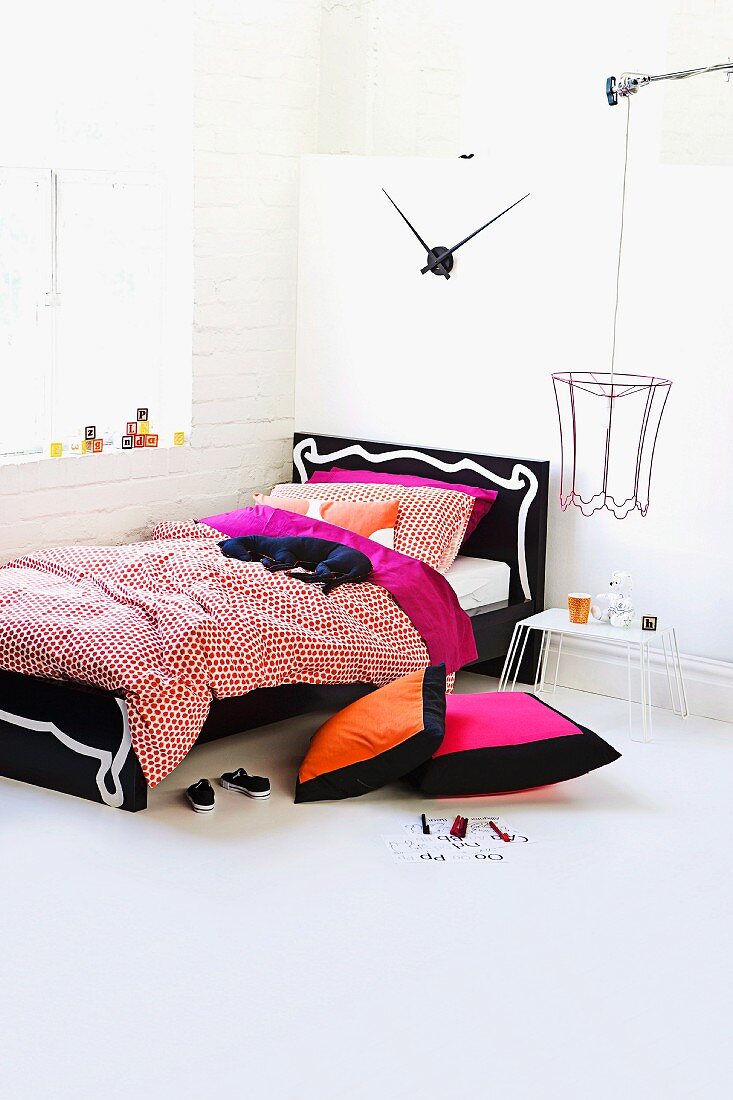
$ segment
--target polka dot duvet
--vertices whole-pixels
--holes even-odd
[[[208,714],[211,699],[243,695],[256,688],[301,682],[319,684],[361,682],[384,684],[430,664],[429,652],[418,630],[386,589],[374,583],[342,585],[325,598],[319,590],[280,573],[270,574],[258,563],[245,563],[223,557],[217,545],[223,534],[203,525],[166,523],[159,525],[152,540],[125,546],[56,548],[28,555],[0,568],[0,668],[33,676],[71,681],[123,692],[128,706],[133,746],[148,784],[153,787],[174,769],[192,746]]]

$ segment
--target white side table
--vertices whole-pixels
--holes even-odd
[[[526,649],[527,641],[532,630],[540,631],[542,636],[534,686],[534,694],[547,691],[547,667],[550,648],[555,634],[559,637],[557,657],[552,685],[552,694],[556,690],[563,640],[566,635],[613,644],[627,648],[627,682],[630,731],[633,739],[632,668],[632,649],[637,649],[641,692],[641,715],[642,739],[645,743],[651,739],[652,725],[650,647],[662,645],[673,713],[685,719],[689,713],[675,630],[673,626],[659,626],[655,632],[643,631],[637,622],[626,628],[619,628],[592,619],[584,625],[570,623],[567,609],[552,608],[524,619],[515,626],[499,683],[498,691],[515,690],[518,672]]]

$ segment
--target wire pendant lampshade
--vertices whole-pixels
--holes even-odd
[[[579,372],[559,372],[552,375],[560,427],[561,458],[560,507],[564,511],[573,504],[587,517],[602,509],[610,510],[616,518],[622,519],[636,509],[643,516],[647,514],[654,451],[662,415],[672,382],[664,378],[625,373]]]

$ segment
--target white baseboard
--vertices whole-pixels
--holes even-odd
[[[613,644],[584,640],[580,642],[566,635],[563,644],[557,685],[623,699],[627,698],[627,665],[626,650]],[[682,655],[681,662],[690,713],[722,721],[733,722],[733,663]],[[670,708],[669,689],[663,656],[661,650],[652,650],[651,669],[652,705]],[[632,697],[638,702],[640,687],[638,654],[632,649]],[[554,679],[558,645],[554,641],[548,660],[546,679],[551,683]]]

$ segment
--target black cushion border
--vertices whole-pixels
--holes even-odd
[[[425,668],[422,686],[422,728],[404,741],[367,760],[356,762],[296,784],[295,803],[341,800],[370,792],[402,778],[422,763],[430,760],[441,744],[444,736],[446,704],[445,693],[446,672],[444,663]]]

